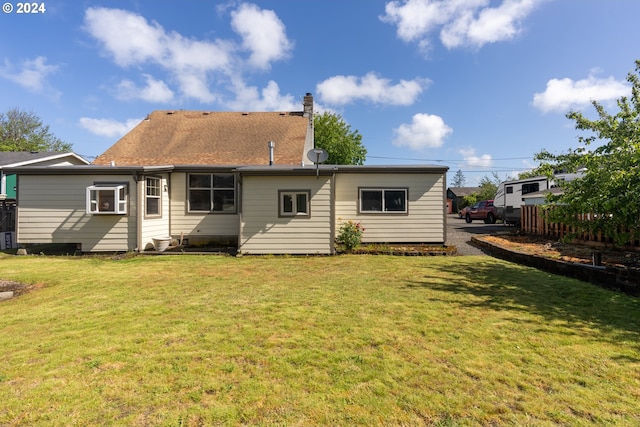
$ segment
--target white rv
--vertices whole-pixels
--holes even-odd
[[[494,205],[497,211],[498,217],[504,220],[505,224],[519,224],[521,217],[521,207],[524,203],[522,198],[525,194],[546,190],[550,187],[548,178],[544,176],[539,176],[520,180],[507,181],[501,182],[494,198]]]
[[[554,180],[550,180],[545,176],[539,176],[519,180],[505,181],[500,184],[494,199],[494,203],[499,219],[503,219],[505,224],[519,224],[521,220],[521,206],[525,204],[523,196],[532,193],[541,192],[556,187],[556,183],[560,181],[570,181],[582,175],[582,170],[577,173],[570,173],[556,174]],[[543,193],[540,197],[544,197]]]

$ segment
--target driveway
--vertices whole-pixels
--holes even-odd
[[[446,246],[456,246],[458,255],[487,255],[479,249],[469,244],[472,235],[487,234],[494,234],[500,231],[505,231],[505,226],[502,224],[486,224],[481,220],[475,220],[471,223],[466,223],[464,219],[460,219],[457,214],[447,215],[447,237]]]

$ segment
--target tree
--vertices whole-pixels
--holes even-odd
[[[499,185],[501,181],[497,173],[493,172],[491,178],[485,176],[481,179],[479,184],[480,190],[476,192],[464,197],[465,202],[469,205],[473,206],[476,202],[484,200],[492,200],[495,196]]]
[[[493,172],[491,177],[484,176],[480,181],[480,190],[478,193],[478,200],[489,200],[494,198],[496,194],[501,181],[497,173]]]
[[[32,112],[25,111],[15,108],[13,108],[4,113],[0,113],[0,151],[28,151],[32,152],[53,151],[72,151],[72,145],[64,142],[53,135],[50,131],[48,125],[44,125],[39,117]]]
[[[521,180],[536,177],[541,176],[540,172],[536,169],[532,169],[534,170],[522,172],[518,174],[518,178],[516,179]],[[507,178],[507,180],[512,180],[509,178]]]
[[[464,187],[466,180],[461,170],[458,170],[455,174],[452,183],[452,187]]]
[[[640,138],[640,61],[636,61],[636,73],[629,73],[627,79],[633,88],[631,98],[623,97],[616,101],[619,111],[612,116],[596,101],[592,102],[599,118],[593,120],[589,119],[580,112],[570,111],[566,117],[576,122],[576,129],[589,132],[589,136],[580,136],[579,141],[583,146],[559,155],[552,154],[545,150],[535,155],[542,162],[539,170],[550,177],[556,169],[571,172],[584,171],[583,176],[561,184],[563,194],[549,199],[557,205],[551,212],[553,221],[565,223],[593,233],[601,232],[619,244],[628,243],[632,237],[629,230],[640,231]],[[602,144],[594,148],[597,142]]]
[[[340,115],[329,112],[325,112],[314,116],[314,135],[316,148],[321,148],[327,151],[329,156],[326,162],[330,164],[353,165],[363,165],[366,158],[367,149],[362,145],[362,137],[357,130],[352,131],[350,125],[346,123]]]

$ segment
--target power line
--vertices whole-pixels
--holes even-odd
[[[382,156],[372,156],[368,155],[367,158],[372,158],[392,160],[422,161],[457,163],[461,161],[460,159],[431,159],[409,158],[388,157]],[[493,158],[490,160],[495,161],[518,160],[532,160],[531,157],[514,157],[512,158]]]

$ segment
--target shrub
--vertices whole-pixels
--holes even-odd
[[[344,246],[345,251],[351,251],[357,248],[361,244],[362,238],[363,233],[365,229],[361,224],[350,220],[344,223],[340,226],[339,233],[337,237],[337,241]]]

